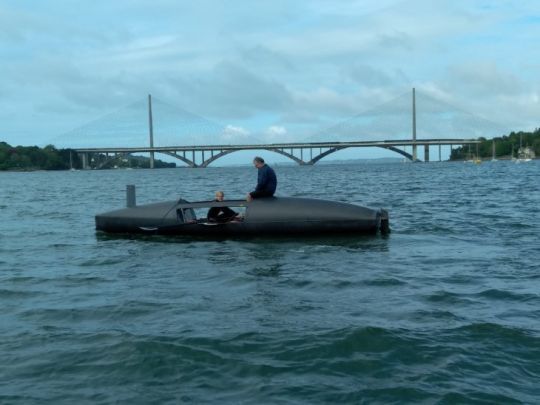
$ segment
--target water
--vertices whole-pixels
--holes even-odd
[[[255,184],[254,168],[8,173],[0,173],[0,402],[17,404],[52,403],[258,403],[538,403],[540,396],[540,246],[539,161],[518,165],[507,161],[477,165],[460,163],[343,165],[304,167],[277,167],[280,195],[318,197],[389,209],[393,233],[389,236],[296,240],[198,241],[160,237],[118,238],[95,235],[93,214],[124,206],[126,184],[136,183],[139,203],[185,197],[193,200],[211,198],[215,189],[224,189],[229,198],[242,197]]]

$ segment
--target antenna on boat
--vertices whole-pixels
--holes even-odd
[[[126,207],[128,208],[132,208],[136,206],[136,190],[135,185],[127,185],[126,188]]]

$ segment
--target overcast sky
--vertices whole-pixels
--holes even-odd
[[[0,4],[0,139],[13,144],[43,144],[60,135],[152,93],[155,97],[229,126],[229,137],[262,134],[269,140],[295,139],[400,95],[414,87],[419,91],[516,130],[540,127],[540,2],[536,0],[459,0],[265,1],[226,1],[128,0],[75,2],[66,0],[33,1],[3,0]]]

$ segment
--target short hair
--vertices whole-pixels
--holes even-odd
[[[258,156],[256,156],[253,160],[256,162],[264,164],[265,162],[263,158]]]
[[[224,196],[224,192],[220,190],[219,190],[215,192],[216,195],[220,195]]]

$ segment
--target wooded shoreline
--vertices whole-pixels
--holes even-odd
[[[26,171],[49,170],[59,170],[82,169],[82,162],[75,150],[67,148],[65,149],[58,149],[52,145],[48,145],[44,148],[40,148],[36,146],[12,146],[4,142],[0,142],[0,171]],[[150,159],[142,156],[119,156],[115,159],[108,160],[101,168],[103,169],[120,168],[150,168]],[[155,159],[155,168],[172,168],[177,167],[175,163],[165,162]]]

